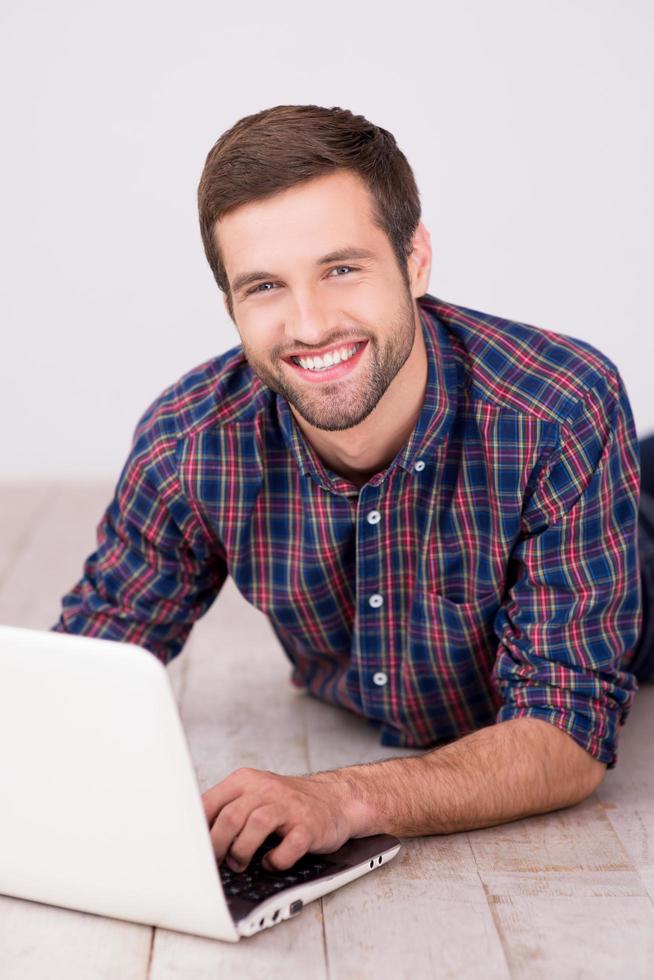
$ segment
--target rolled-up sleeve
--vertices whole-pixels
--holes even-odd
[[[540,718],[562,729],[594,757],[613,769],[617,760],[618,725],[624,724],[639,685],[627,665],[640,629],[642,614],[637,532],[639,493],[639,455],[632,413],[618,370],[607,370],[600,381],[587,390],[561,429],[558,444],[545,464],[536,485],[523,510],[522,533],[512,552],[510,586],[495,625],[500,642],[493,673],[503,700],[496,721],[529,716]]]
[[[176,448],[174,440],[156,439],[142,423],[137,429],[133,448],[120,476],[114,494],[97,527],[97,548],[85,561],[81,579],[63,596],[61,614],[52,631],[86,635],[142,645],[166,664],[181,651],[193,624],[211,605],[228,574],[224,555],[207,534],[182,493],[175,467]]]

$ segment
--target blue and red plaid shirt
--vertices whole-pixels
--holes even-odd
[[[112,500],[99,523],[97,548],[86,560],[81,580],[64,597],[56,630],[142,644],[166,664],[180,652],[193,624],[211,605],[228,573],[247,600],[267,615],[292,666],[291,680],[314,696],[359,714],[381,728],[381,745],[427,748],[506,719],[529,716],[555,724],[611,769],[617,760],[617,726],[625,721],[639,685],[628,667],[642,619],[637,537],[639,457],[632,415],[621,377],[611,361],[585,342],[425,296],[418,303],[428,358],[428,379],[422,412],[410,439],[390,464],[359,488],[327,468],[302,434],[286,402],[254,376],[240,345],[200,365],[166,389],[143,414]]]

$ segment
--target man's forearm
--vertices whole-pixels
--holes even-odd
[[[343,801],[349,812],[354,836],[358,837],[381,833],[410,837],[453,832],[489,826],[578,803],[592,792],[602,780],[606,766],[592,757],[566,733],[547,722],[531,718],[519,718],[489,726],[421,756],[392,759],[315,774],[315,779],[332,779],[343,793]]]

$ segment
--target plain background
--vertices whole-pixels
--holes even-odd
[[[206,154],[219,135],[241,117],[272,105],[308,103],[345,106],[392,131],[415,171],[435,255],[429,291],[441,298],[585,339],[613,358],[625,380],[640,436],[654,429],[651,303],[654,147],[654,5],[648,0],[464,0],[423,3],[249,3],[57,0],[5,0],[0,10],[0,83],[2,119],[0,259],[2,478],[115,479],[125,460],[138,417],[162,389],[195,365],[239,343],[203,254],[197,219],[196,190]]]

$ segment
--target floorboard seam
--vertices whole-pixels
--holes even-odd
[[[148,956],[148,959],[145,976],[146,980],[150,980],[151,976],[151,970],[153,959],[154,946],[155,940],[156,928],[151,928],[151,938]]]
[[[475,867],[475,872],[481,885],[486,904],[498,938],[504,959],[507,975],[510,979],[513,976],[510,964],[508,946],[511,946],[505,940],[505,936],[501,924],[495,914],[494,903],[491,899],[490,893],[482,877],[478,864],[474,848],[468,832],[465,836],[472,855]]]
[[[320,898],[321,924],[325,964],[326,976],[327,980],[331,980],[331,975],[327,942],[326,936],[325,917],[325,911],[323,898]]]

